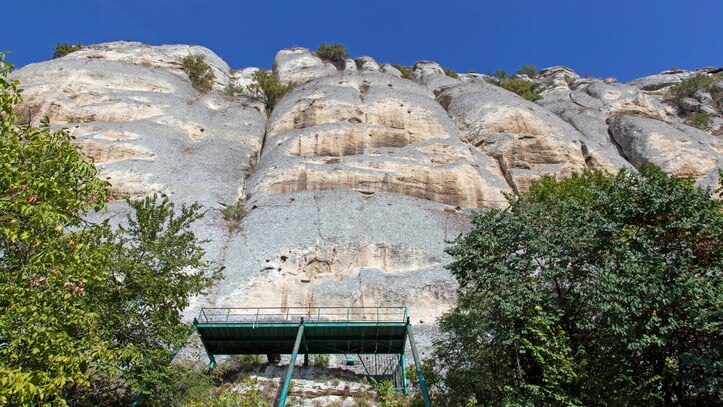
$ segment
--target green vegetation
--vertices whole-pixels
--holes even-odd
[[[412,79],[413,66],[404,66],[397,64],[392,64],[392,66],[399,70],[401,73],[403,78],[408,79]]]
[[[189,226],[201,216],[198,205],[184,206],[177,212],[167,198],[149,197],[140,201],[127,201],[133,212],[122,227],[111,227],[108,222],[90,223],[84,219],[88,212],[104,208],[111,192],[110,185],[97,177],[99,171],[71,142],[71,137],[66,130],[52,131],[46,119],[39,128],[17,124],[15,109],[21,98],[17,83],[7,80],[11,67],[0,52],[0,211],[0,261],[3,271],[0,275],[0,376],[0,405],[90,405],[127,404],[140,393],[148,402],[166,405],[164,400],[178,391],[177,384],[184,372],[169,364],[175,350],[185,343],[191,328],[179,322],[180,313],[188,304],[189,297],[200,293],[219,276],[220,270],[202,260],[204,253]]]
[[[58,43],[56,47],[52,57],[54,59],[60,58],[71,53],[79,50],[83,47],[81,43],[77,43],[74,45],[66,43]]]
[[[241,388],[235,392],[232,386],[225,386],[215,391],[209,387],[209,391],[205,391],[205,398],[198,398],[189,402],[187,401],[179,405],[187,407],[266,407],[271,405],[266,397],[258,390],[253,387],[257,384],[256,380],[250,378],[246,378],[237,386]]]
[[[693,181],[667,175],[648,163],[635,172],[623,170],[615,176],[591,171],[559,181],[546,176],[520,197],[510,197],[509,209],[478,212],[473,219],[473,231],[455,240],[447,250],[454,260],[448,267],[459,283],[458,304],[440,320],[445,339],[436,344],[436,367],[444,385],[437,388],[438,405],[464,405],[471,400],[480,405],[717,405],[723,396],[723,320],[720,313],[723,300],[723,203],[693,185]]]
[[[411,406],[411,401],[407,396],[400,394],[394,386],[394,382],[387,380],[378,382],[372,379],[372,386],[377,393],[377,401],[381,407],[407,407]]]
[[[233,96],[239,94],[244,94],[245,92],[245,87],[240,85],[236,85],[231,81],[230,80],[224,89],[224,93],[229,96]]]
[[[517,76],[518,75],[525,75],[529,77],[530,78],[535,78],[537,75],[536,65],[524,65],[516,71]]]
[[[444,74],[451,78],[458,79],[459,76],[458,75],[455,71],[449,68],[444,68]]]
[[[278,101],[288,92],[294,88],[292,84],[282,84],[277,75],[270,71],[260,69],[253,74],[253,83],[244,88],[243,94],[260,99],[265,105],[267,112],[271,112]]]
[[[488,82],[515,93],[529,101],[534,101],[542,99],[542,95],[533,91],[534,83],[529,80],[520,78],[515,75],[510,76],[503,70],[498,69],[488,80]],[[527,65],[517,70],[518,74],[523,73],[531,78],[536,75],[536,68],[532,65]]]
[[[329,355],[323,354],[315,354],[317,355],[312,355],[311,360],[311,366],[319,367],[324,369],[328,368],[330,362],[330,358]]]
[[[246,214],[245,204],[245,200],[243,197],[239,197],[235,203],[227,206],[223,209],[222,213],[224,218],[228,223],[228,227],[229,231],[237,231],[240,227],[240,222]]]
[[[201,54],[194,54],[181,58],[181,65],[191,81],[193,87],[201,93],[206,93],[212,90],[215,77],[211,68],[208,64],[205,63],[205,56]]]
[[[682,99],[688,97],[692,97],[699,90],[710,91],[714,81],[714,76],[703,74],[698,74],[694,76],[684,80],[677,84],[672,86],[669,91],[669,96],[673,101],[678,102]]]
[[[345,61],[349,56],[344,46],[340,44],[336,43],[327,44],[323,42],[316,51],[317,55],[324,60],[331,62],[339,69],[343,69]]]
[[[706,131],[710,131],[712,128],[712,114],[705,112],[698,112],[690,115],[687,119],[686,123],[701,130]]]

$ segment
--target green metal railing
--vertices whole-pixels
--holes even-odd
[[[251,323],[255,325],[261,323],[286,323],[299,321],[303,317],[307,323],[322,322],[407,322],[408,312],[407,307],[247,307],[225,308],[213,308],[205,307],[200,310],[196,319],[198,323]]]
[[[312,332],[323,330],[337,330],[336,334],[349,347],[350,335],[352,340],[371,341],[374,345],[373,351],[360,353],[372,353],[373,370],[382,365],[382,374],[393,378],[396,385],[407,391],[405,351],[406,343],[410,345],[425,407],[431,406],[427,388],[410,323],[407,307],[308,307],[226,307],[222,308],[202,307],[193,322],[201,336],[201,341],[209,356],[211,369],[216,365],[213,348],[218,342],[229,341],[228,336],[226,332],[219,337],[214,336],[214,330],[220,329],[243,332],[273,332],[277,337],[281,329],[283,337],[294,338],[293,348],[283,348],[291,351],[289,364],[274,404],[279,407],[284,406],[289,392],[291,379],[299,352],[306,353],[344,353],[337,348],[313,348],[314,341],[324,340],[328,341],[329,337],[320,339]],[[398,347],[391,352],[391,344],[385,351],[377,352],[379,331],[391,330],[387,335],[397,335],[396,341],[401,341]],[[367,361],[358,355],[367,374],[372,376]],[[266,341],[255,343],[253,350],[266,349]],[[240,349],[229,348],[240,353],[248,352],[248,349]],[[217,342],[210,349],[205,340]],[[231,336],[231,341],[239,341],[241,336],[237,337]],[[216,351],[229,350],[220,346]]]

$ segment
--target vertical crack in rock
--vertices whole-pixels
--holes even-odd
[[[317,216],[316,223],[316,234],[315,253],[318,259],[321,242],[323,238],[321,232],[321,212],[318,197],[316,192],[313,192],[313,198],[315,203]]]
[[[592,161],[592,157],[590,156],[589,151],[584,141],[583,140],[579,140],[580,143],[581,153],[584,159],[585,165],[586,165],[588,169],[592,169],[593,170],[595,169],[591,162]]]
[[[498,164],[500,170],[505,180],[510,187],[516,195],[519,195],[520,193],[514,180],[506,164],[504,156],[496,154],[492,156]]]

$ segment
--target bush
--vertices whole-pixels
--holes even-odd
[[[710,131],[712,128],[712,114],[705,112],[698,112],[690,115],[687,120],[686,123],[701,130],[706,131]]]
[[[200,401],[194,400],[192,402],[183,404],[186,407],[266,407],[271,405],[268,399],[256,388],[257,384],[256,379],[250,378],[245,378],[239,383],[237,383],[232,386],[225,386],[208,395],[205,400]]]
[[[189,55],[181,59],[181,63],[191,82],[193,87],[201,93],[206,93],[212,90],[215,77],[211,68],[208,64],[205,63],[205,56],[201,54],[195,54],[193,55]]]
[[[344,46],[340,44],[334,43],[330,44],[322,43],[316,51],[317,55],[324,60],[331,62],[339,69],[343,69],[345,60],[349,58],[348,54]]]
[[[409,66],[404,66],[397,64],[392,64],[392,66],[399,70],[401,73],[403,78],[407,79],[411,79],[412,77],[413,67]]]
[[[459,283],[458,304],[440,320],[445,339],[436,344],[436,355],[449,399],[445,405],[462,405],[470,396],[483,405],[717,405],[723,396],[723,325],[721,314],[723,275],[723,203],[695,186],[692,180],[670,176],[648,163],[634,172],[624,170],[615,176],[590,172],[557,181],[549,176],[532,185],[529,192],[511,200],[509,209],[478,212],[473,219],[473,231],[457,240],[447,249],[453,260],[448,267]]]
[[[237,230],[240,226],[240,222],[246,214],[245,205],[245,199],[240,196],[235,203],[227,206],[222,211],[224,219],[228,222],[228,226],[231,231]]]
[[[381,407],[408,407],[412,405],[412,400],[405,395],[399,393],[395,387],[393,382],[389,380],[386,380],[379,382],[372,378],[370,383],[377,394],[377,401]]]
[[[684,80],[677,84],[670,87],[669,95],[672,100],[678,102],[682,99],[688,97],[692,97],[699,90],[710,91],[714,81],[714,77],[706,74],[699,74]]]
[[[444,74],[451,78],[458,79],[459,76],[458,75],[455,71],[449,68],[444,68]]]
[[[245,86],[236,85],[231,81],[229,79],[229,81],[225,88],[224,87],[224,92],[226,95],[233,96],[239,94],[244,94],[245,90]]]
[[[242,93],[248,96],[260,99],[265,105],[267,112],[271,112],[276,103],[288,92],[293,88],[293,84],[282,84],[277,75],[270,71],[260,69],[253,74],[253,83],[245,87]]]
[[[313,366],[323,368],[328,368],[330,362],[330,358],[329,355],[323,354],[316,354],[311,356],[311,366]]]
[[[517,76],[518,75],[525,75],[529,77],[529,78],[533,78],[536,77],[537,73],[536,66],[534,65],[525,65],[516,71]]]
[[[66,43],[58,43],[56,47],[52,57],[54,59],[60,58],[71,53],[79,50],[83,47],[81,43],[77,43],[73,45]]]
[[[488,82],[501,87],[514,93],[530,101],[534,101],[542,99],[542,95],[533,91],[534,86],[534,82],[514,76],[509,76],[504,70],[498,69],[491,77],[487,79]],[[518,72],[523,71],[527,75],[536,75],[535,67],[531,65],[522,67]]]
[[[525,99],[530,101],[534,101],[542,99],[542,95],[538,93],[533,92],[534,83],[528,80],[521,79],[513,77],[509,77],[500,81],[498,85],[505,89],[517,94]]]

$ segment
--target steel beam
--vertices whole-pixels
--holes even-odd
[[[425,379],[421,367],[421,363],[416,349],[415,340],[414,342],[411,326],[407,326],[407,334],[409,338],[410,343],[415,364],[418,378],[420,383],[420,390],[422,394],[424,401],[425,407],[431,407],[431,403],[428,392]]]
[[[285,378],[282,386],[277,397],[278,400],[277,407],[282,407],[285,405],[286,399],[288,395],[289,388],[293,373],[294,367],[300,346],[302,340],[304,329],[304,322],[303,318],[302,318],[298,328],[297,334],[293,350]]]

